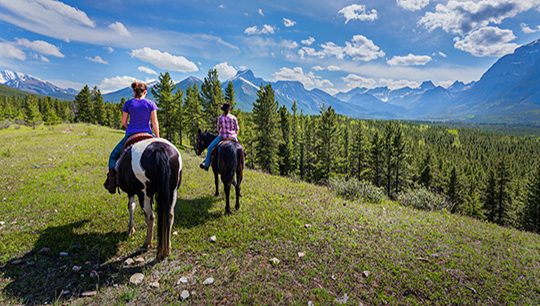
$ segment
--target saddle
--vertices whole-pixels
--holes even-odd
[[[115,167],[118,172],[119,163],[122,161],[126,154],[133,145],[141,141],[148,139],[154,138],[155,137],[151,134],[147,133],[136,133],[128,138],[124,145],[122,149],[122,152],[116,163],[116,167]]]

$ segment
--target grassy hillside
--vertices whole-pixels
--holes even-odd
[[[0,96],[9,97],[24,97],[28,95],[29,93],[16,89],[10,87],[5,85],[0,84]]]
[[[61,126],[33,130],[25,128],[0,130],[0,221],[4,223],[0,227],[0,304],[68,302],[72,304],[112,305],[117,304],[306,304],[311,301],[319,306],[341,302],[373,304],[536,304],[540,299],[540,236],[445,213],[431,213],[405,208],[391,202],[376,205],[342,200],[336,197],[326,188],[251,171],[246,172],[241,210],[231,216],[224,216],[224,199],[212,197],[212,175],[198,168],[199,159],[184,151],[184,177],[177,206],[171,257],[163,262],[154,264],[155,249],[142,254],[137,248],[143,243],[145,228],[141,210],[137,206],[136,233],[131,239],[126,236],[128,216],[126,194],[111,196],[102,188],[109,151],[122,135],[120,131],[85,125]],[[129,277],[136,272],[145,273],[144,281],[140,286],[129,285]],[[139,256],[145,258],[144,263],[125,266],[124,260]],[[182,290],[189,290],[192,294],[184,303],[178,299]],[[98,290],[95,296],[81,298],[81,293],[88,290]],[[202,285],[208,276],[216,279],[212,285]],[[188,284],[176,283],[182,275],[188,277]],[[207,241],[212,234],[218,238],[216,244]],[[274,266],[269,262],[275,256],[281,262]],[[158,289],[151,286],[152,282],[159,282]]]

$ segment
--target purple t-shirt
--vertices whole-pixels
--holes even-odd
[[[130,100],[126,101],[122,109],[123,112],[127,112],[129,115],[129,122],[128,126],[126,130],[126,134],[143,133],[141,132],[153,133],[150,124],[150,116],[152,111],[157,110],[157,106],[153,101],[146,99],[139,99],[135,98]]]

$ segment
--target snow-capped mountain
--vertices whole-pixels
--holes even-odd
[[[128,100],[133,97],[133,92],[130,86],[125,88],[112,92],[103,95],[105,101],[111,102],[118,103],[124,98],[124,99]],[[185,93],[186,89],[196,84],[200,89],[203,81],[193,76],[191,76],[177,83],[176,84],[176,88],[181,90]],[[151,89],[153,88],[156,83],[156,81],[147,84],[148,90],[147,99],[154,99]]]
[[[0,84],[1,84],[27,92],[34,94],[42,95],[62,99],[71,100],[77,94],[76,90],[70,88],[66,89],[61,88],[49,82],[27,74],[6,70],[0,70]]]

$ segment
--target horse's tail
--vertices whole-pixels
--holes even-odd
[[[219,162],[222,166],[221,173],[221,179],[224,184],[229,184],[233,182],[237,167],[238,166],[237,149],[234,143],[228,143],[223,145],[218,155]]]
[[[170,215],[172,213],[172,206],[174,202],[175,190],[175,185],[178,183],[174,181],[176,176],[171,169],[170,157],[166,149],[162,147],[156,150],[155,159],[155,167],[160,170],[154,179],[156,183],[155,186],[157,193],[157,210],[158,250],[157,248],[158,259],[168,256],[170,251],[170,232],[173,219]]]

